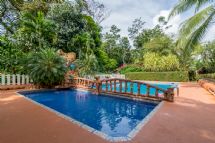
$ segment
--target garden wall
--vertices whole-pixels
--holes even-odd
[[[184,72],[179,71],[175,72],[138,72],[126,73],[126,78],[132,80],[138,80],[155,81],[162,81],[179,82],[185,82],[189,81],[189,79],[188,72]]]

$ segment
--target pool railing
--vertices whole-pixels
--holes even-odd
[[[95,80],[91,80],[82,78],[77,77],[79,78],[74,78],[72,81],[72,86],[76,88],[82,88],[93,91],[99,94],[103,93],[105,94],[118,95],[127,96],[135,98],[154,99],[160,100],[164,100],[172,102],[174,101],[174,87],[170,87],[166,89],[160,88],[154,85],[140,81],[135,81],[131,80],[114,78],[114,79]],[[147,90],[143,92],[141,88],[143,88],[143,87]],[[135,89],[133,88],[136,87]]]

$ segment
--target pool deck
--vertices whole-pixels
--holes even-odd
[[[176,97],[176,101],[173,103],[165,102],[159,110],[152,118],[129,143],[171,143],[215,143],[215,96],[212,95],[196,83],[182,83],[180,89],[180,96]],[[30,102],[22,97],[17,95],[15,89],[10,91],[0,91],[0,143],[106,143],[107,141],[70,122],[43,108]]]

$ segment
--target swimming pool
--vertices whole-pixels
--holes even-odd
[[[66,118],[75,123],[104,138],[113,141],[121,141],[129,140],[134,137],[148,119],[159,106],[160,106],[158,102],[137,101],[129,99],[110,96],[102,95],[96,95],[90,92],[78,90],[70,89],[65,90],[51,90],[45,91],[19,92],[23,95],[32,101]]]

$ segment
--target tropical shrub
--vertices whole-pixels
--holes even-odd
[[[160,71],[177,71],[179,68],[179,62],[176,56],[175,55],[171,55],[171,54],[167,56],[160,56],[159,54],[155,53],[146,53],[144,56],[144,63],[143,61],[144,66],[144,70],[147,71],[157,72]]]
[[[28,74],[33,81],[34,84],[40,86],[38,87],[51,88],[60,84],[64,79],[65,73],[66,75],[67,68],[65,60],[56,53],[55,50],[51,49],[44,49],[37,53],[33,53],[29,55],[26,67],[26,72],[27,70]]]
[[[98,62],[96,57],[92,51],[90,51],[92,50],[88,51],[82,55],[80,59],[76,60],[75,62],[78,68],[78,70],[79,76],[83,77],[85,76],[89,76],[89,75],[93,76],[97,73],[95,72],[98,72]]]
[[[5,36],[1,36],[0,39],[0,72],[7,73],[15,74],[16,73],[22,73],[23,68],[22,63],[22,59],[24,59],[25,55],[16,45],[16,44],[8,39],[9,38]]]
[[[114,59],[109,58],[108,54],[102,49],[99,49],[97,53],[97,58],[101,73],[102,72],[107,72],[115,70],[117,67],[117,61]]]

